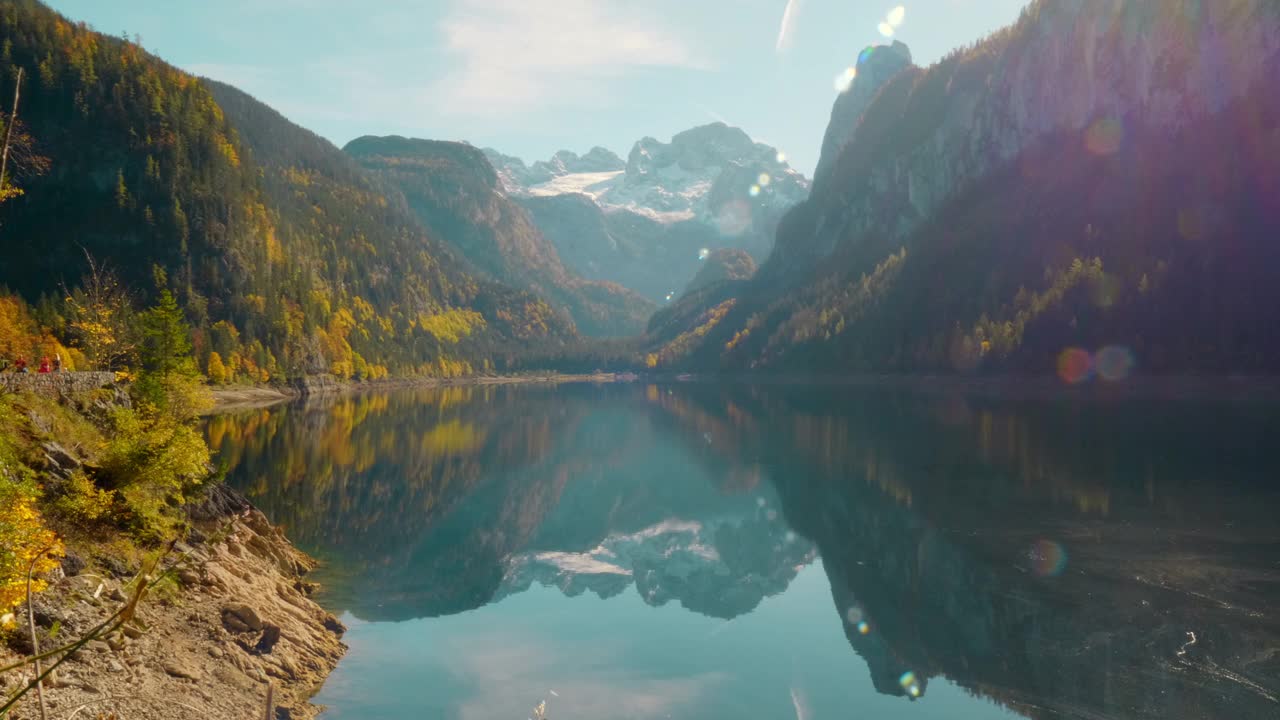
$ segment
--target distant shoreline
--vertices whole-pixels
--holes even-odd
[[[1198,399],[1271,402],[1280,401],[1280,376],[1246,375],[1181,375],[1137,376],[1114,382],[1096,379],[1073,385],[1049,375],[1009,375],[989,376],[889,374],[834,375],[681,373],[640,374],[626,372],[620,373],[507,375],[452,378],[392,378],[369,382],[341,382],[331,378],[311,378],[305,386],[225,386],[211,388],[216,403],[210,414],[271,406],[305,397],[408,388],[453,387],[504,385],[627,382],[744,384],[786,387],[826,387],[892,391],[919,394],[959,394],[971,396],[996,396],[1010,400],[1041,400],[1064,399],[1102,401],[1136,398],[1173,400]]]
[[[597,383],[631,381],[640,377],[629,373],[553,374],[541,375],[471,376],[456,378],[391,378],[367,382],[344,382],[331,378],[309,378],[305,384],[284,386],[273,385],[217,386],[211,388],[215,404],[210,414],[271,406],[305,397],[333,395],[392,389],[530,384],[553,384],[586,382]]]

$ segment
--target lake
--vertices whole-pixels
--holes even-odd
[[[620,383],[436,388],[353,395],[215,416],[206,429],[228,477],[302,548],[322,561],[320,602],[347,622],[349,653],[316,698],[327,718],[524,720],[542,703],[551,720],[797,718],[901,718],[974,720],[1005,718],[1277,718],[1280,713],[1280,408],[1274,402],[1092,394],[885,390],[830,386]]]

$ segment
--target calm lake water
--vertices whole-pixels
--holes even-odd
[[[680,383],[422,389],[346,397],[212,417],[207,432],[235,484],[301,547],[324,561],[322,602],[348,622],[350,652],[319,694],[327,718],[525,720],[543,700],[551,720],[903,718],[973,720],[1004,718],[1280,718],[1280,406],[1265,402],[1053,397],[1015,401],[974,394]]]

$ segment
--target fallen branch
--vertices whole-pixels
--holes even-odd
[[[32,587],[32,577],[34,573],[34,567],[39,560],[52,550],[52,545],[43,549],[33,557],[29,565],[26,580],[26,600],[28,615],[30,637],[34,656],[39,656],[40,652],[39,642],[34,617],[34,609]],[[40,712],[42,720],[47,720],[47,712],[43,689],[42,674],[40,662],[37,658],[35,662],[36,686]]]
[[[75,642],[63,646],[43,653],[37,652],[34,656],[0,669],[0,674],[32,664],[37,665],[37,675],[35,679],[19,690],[0,708],[0,719],[7,717],[7,713],[23,697],[34,688],[40,688],[44,680],[73,654],[89,642],[117,631],[134,618],[138,606],[148,590],[172,574],[173,567],[152,577],[152,574],[176,544],[175,540],[165,553],[156,558],[151,567],[138,575],[138,581],[131,595],[122,607]],[[39,664],[41,660],[60,655],[49,667],[41,672]]]

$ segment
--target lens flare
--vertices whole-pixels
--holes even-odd
[[[672,292],[668,292],[665,297],[666,301],[670,302],[673,298],[674,297],[674,293]]]
[[[761,188],[769,186],[772,180],[771,176],[767,173],[761,173],[757,179],[757,183]]]
[[[886,19],[888,23],[895,28],[900,27],[905,19],[906,8],[900,5],[890,10]]]
[[[1104,117],[1095,121],[1087,128],[1084,139],[1086,149],[1094,155],[1103,156],[1114,154],[1120,150],[1124,139],[1124,127],[1116,118]]]
[[[882,36],[889,38],[894,35],[894,29],[888,22],[882,22],[876,27]]]
[[[786,163],[787,159],[786,152],[778,151],[775,157],[776,162],[780,164]]]
[[[860,66],[872,56],[876,51],[876,46],[868,46],[861,51],[857,59],[856,65]]]
[[[1060,353],[1057,360],[1057,368],[1058,376],[1065,382],[1072,384],[1078,384],[1088,379],[1091,375],[1093,367],[1092,358],[1089,352],[1080,348],[1067,348]]]
[[[921,696],[921,686],[916,676],[911,671],[907,671],[900,676],[899,683],[907,694],[914,698]]]
[[[716,217],[716,223],[719,233],[724,236],[739,236],[751,226],[752,218],[751,208],[744,199],[736,199],[725,203],[719,210]]]
[[[1050,540],[1042,539],[1034,543],[1028,552],[1028,558],[1031,563],[1031,569],[1038,577],[1050,577],[1059,575],[1065,570],[1068,560],[1067,551],[1058,543]]]
[[[1107,346],[1097,352],[1094,363],[1098,374],[1103,380],[1114,382],[1122,380],[1129,376],[1136,363],[1134,355],[1126,346]]]
[[[710,250],[707,248],[701,248],[698,253],[698,260],[706,260],[710,254]]]
[[[851,625],[858,626],[863,624],[863,612],[861,608],[857,606],[851,606],[846,612],[846,618]]]
[[[870,627],[869,623],[865,621],[862,621],[857,624],[857,628],[858,632],[862,635],[868,635],[870,631]]]
[[[847,92],[856,78],[857,72],[856,67],[849,67],[835,76],[833,84],[837,92],[842,93]]]
[[[1198,209],[1192,208],[1179,209],[1177,216],[1177,224],[1179,235],[1188,240],[1199,240],[1204,236],[1205,228],[1204,215]]]

